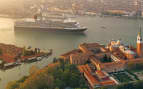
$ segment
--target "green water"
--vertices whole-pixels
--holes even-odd
[[[0,89],[5,89],[6,84],[10,81],[13,80],[19,79],[21,76],[28,75],[29,69],[32,65],[35,65],[39,67],[43,67],[53,60],[51,59],[55,56],[58,57],[59,55],[63,53],[71,50],[77,48],[80,43],[89,42],[99,42],[103,44],[106,44],[111,40],[123,39],[121,40],[126,44],[131,44],[135,46],[136,42],[136,36],[139,29],[138,25],[137,20],[133,19],[127,19],[111,17],[103,17],[105,18],[97,17],[77,17],[76,20],[80,22],[80,24],[84,25],[84,26],[88,27],[88,31],[85,32],[85,34],[65,33],[53,33],[45,32],[37,31],[39,32],[29,31],[19,31],[15,32],[13,26],[13,21],[12,19],[8,19],[0,18],[0,43],[14,44],[21,47],[26,46],[38,47],[44,50],[53,49],[54,54],[53,55],[53,56],[47,59],[42,60],[41,62],[29,64],[23,64],[22,66],[14,68],[10,70],[4,71],[0,71],[0,79],[1,77],[0,85]],[[141,21],[140,22],[143,26],[143,21]]]

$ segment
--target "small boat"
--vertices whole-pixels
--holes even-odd
[[[37,61],[36,57],[33,57],[31,58],[26,59],[22,62],[27,63],[32,63]]]
[[[4,64],[4,66],[0,69],[5,70],[11,69],[20,65],[22,64],[20,63],[15,62],[13,63],[8,63]]]
[[[42,57],[37,57],[37,59],[36,57],[37,61],[41,61],[42,59]]]

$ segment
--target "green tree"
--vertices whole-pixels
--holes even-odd
[[[7,85],[6,89],[15,89],[19,87],[19,83],[16,81],[11,81],[13,82],[9,82]]]

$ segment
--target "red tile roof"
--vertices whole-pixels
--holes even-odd
[[[97,69],[96,73],[100,78],[104,78],[107,77],[102,71],[98,70]]]

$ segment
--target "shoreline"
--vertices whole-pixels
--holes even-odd
[[[34,50],[31,48],[26,49],[25,47],[23,48],[18,47],[14,45],[0,44],[0,52],[1,50],[0,59],[1,59],[0,62],[0,69],[3,70],[11,69],[15,67],[19,66],[24,63],[31,63],[43,60],[45,58],[47,58],[52,55],[52,50],[51,48],[49,52],[42,52],[39,48],[35,48]]]

